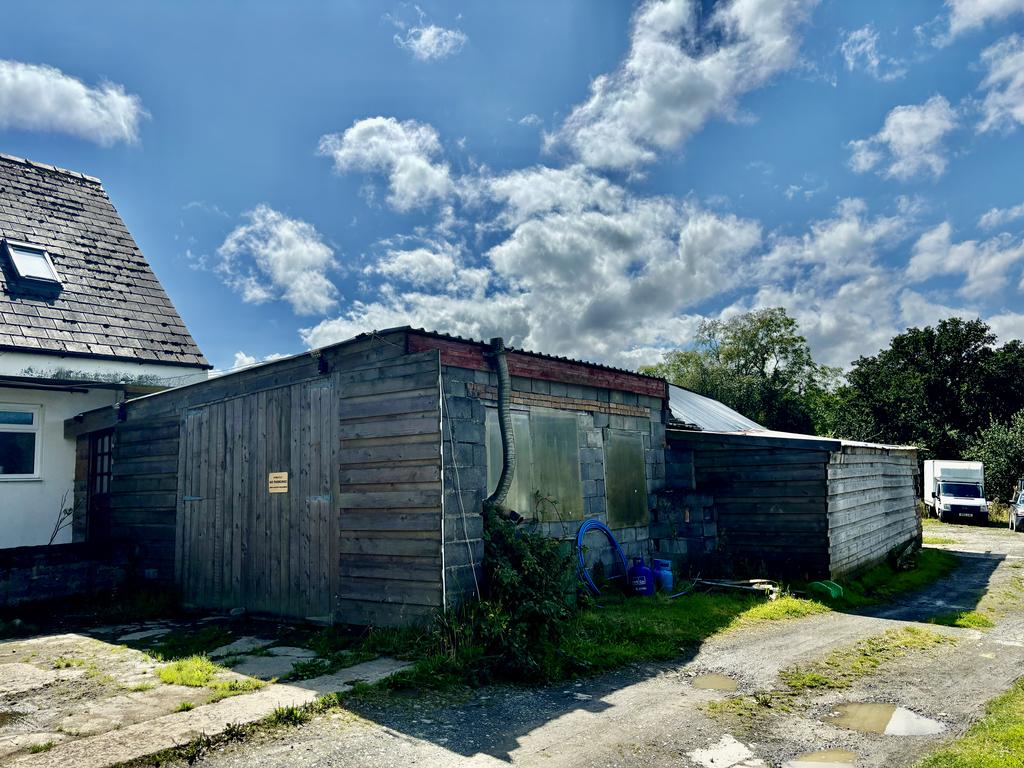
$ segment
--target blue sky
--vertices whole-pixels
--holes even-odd
[[[900,330],[954,314],[986,319],[1002,339],[1024,338],[1024,184],[1024,0],[875,3],[831,0],[601,1],[457,3],[281,2],[126,2],[47,2],[7,7],[0,65],[0,150],[99,176],[204,351],[218,369],[340,340],[361,331],[407,323],[475,337],[500,336],[531,349],[634,366],[687,343],[700,319],[782,304],[796,317],[820,361],[841,365],[878,349]]]

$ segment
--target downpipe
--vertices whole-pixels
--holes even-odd
[[[516,523],[521,522],[523,518],[516,512],[506,507],[505,503],[516,470],[516,450],[511,415],[511,381],[507,360],[507,351],[501,337],[490,339],[490,349],[485,353],[491,360],[497,374],[498,384],[498,414],[499,428],[502,450],[502,467],[497,486],[492,494],[484,501],[484,505],[493,509],[501,515]]]

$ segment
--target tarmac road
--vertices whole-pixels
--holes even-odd
[[[729,633],[707,641],[689,663],[642,666],[572,684],[528,690],[508,687],[484,688],[459,701],[415,698],[386,710],[334,714],[290,731],[267,734],[213,751],[200,762],[210,768],[261,768],[401,766],[456,768],[463,766],[700,766],[704,768],[748,768],[783,765],[800,755],[819,750],[842,750],[853,755],[857,766],[879,768],[907,766],[959,733],[982,714],[984,703],[1011,685],[1024,666],[1024,601],[1019,597],[1005,604],[995,629],[985,632],[927,625],[956,638],[956,643],[909,654],[845,690],[808,693],[799,697],[789,711],[760,707],[756,716],[723,720],[709,715],[704,706],[710,701],[780,687],[779,669],[812,660],[857,640],[953,610],[971,610],[987,589],[1005,589],[1024,567],[1024,535],[997,529],[973,529],[963,526],[928,526],[925,535],[955,539],[944,548],[963,551],[962,566],[944,581],[867,615],[834,613]],[[831,717],[846,703],[890,704],[907,709],[888,722],[890,731],[926,731],[920,735],[888,735],[843,728]],[[710,672],[727,675],[739,683],[735,693],[694,687],[694,676]]]

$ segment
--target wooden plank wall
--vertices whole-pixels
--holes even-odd
[[[179,455],[176,574],[186,602],[213,609],[244,607],[249,611],[328,622],[333,615],[337,530],[331,502],[337,495],[336,463],[337,427],[336,374],[188,409],[185,413]],[[288,493],[269,493],[268,473],[288,472]]]
[[[846,446],[834,454],[828,468],[829,488],[828,502],[830,567],[833,579],[860,570],[880,562],[893,549],[918,536],[919,530],[916,508],[917,497],[915,479],[918,471],[916,451],[854,446]]]
[[[340,584],[336,620],[347,623],[397,626],[427,619],[443,606],[443,588],[440,375],[439,351],[431,350],[344,372],[340,375],[340,549]]]
[[[680,489],[691,489],[713,497],[717,523],[718,549],[723,556],[722,569],[741,575],[790,578],[823,577],[829,573],[827,498],[827,468],[833,441],[803,441],[742,435],[737,436],[673,431],[669,433],[670,460],[684,460],[686,464],[678,470],[668,467],[669,487],[678,482]]]
[[[174,577],[174,541],[177,495],[177,468],[179,425],[176,414],[167,411],[153,414],[146,419],[118,425],[114,441],[112,464],[110,527],[112,538],[130,541],[134,556],[147,577],[169,582]]]

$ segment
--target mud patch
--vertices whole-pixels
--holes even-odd
[[[920,736],[935,735],[945,731],[945,726],[940,722],[919,715],[908,709],[890,704],[870,703],[856,703],[837,706],[835,713],[829,716],[829,720],[837,726],[866,733],[903,736]]]
[[[694,678],[691,683],[694,688],[700,689],[715,690],[733,692],[738,689],[738,682],[730,677],[719,674],[712,673],[699,675]]]
[[[795,759],[785,762],[782,768],[847,768],[854,765],[857,757],[856,753],[846,750],[823,750],[801,754]]]

